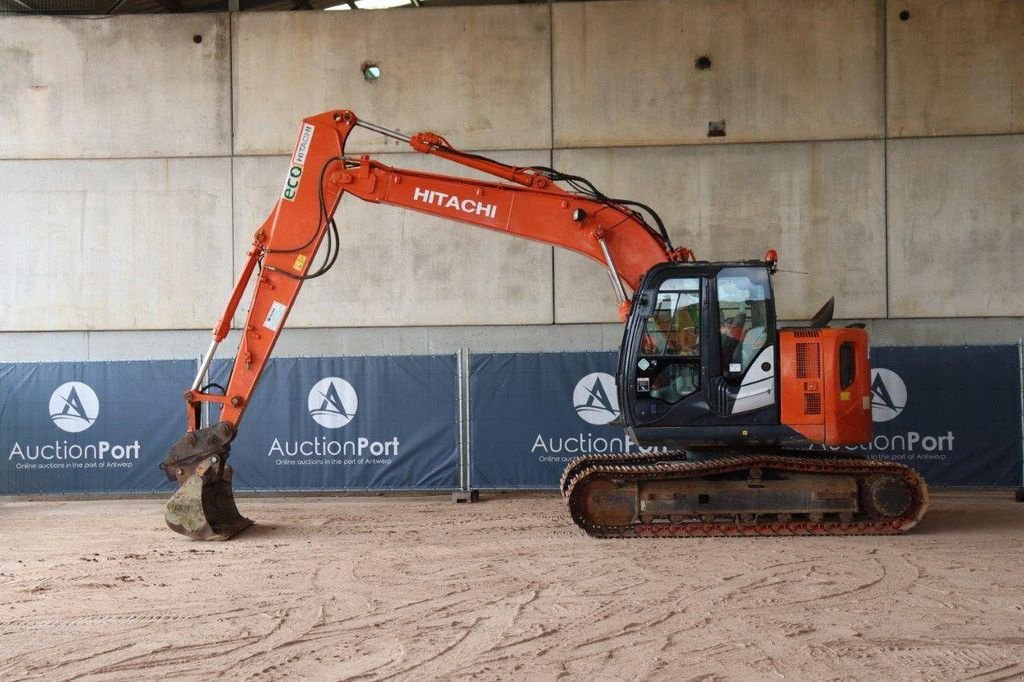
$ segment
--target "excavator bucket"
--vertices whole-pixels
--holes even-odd
[[[231,481],[233,470],[227,462],[234,430],[230,424],[222,422],[216,426],[203,428],[186,434],[173,448],[161,466],[170,480],[178,482],[179,489],[167,502],[165,514],[167,525],[176,532],[198,540],[225,540],[250,527],[254,523],[240,514],[234,500]]]

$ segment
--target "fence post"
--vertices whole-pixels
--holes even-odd
[[[476,502],[479,494],[477,490],[470,489],[469,483],[470,461],[469,387],[469,358],[467,349],[461,347],[457,354],[458,397],[459,427],[459,490],[455,491],[452,496],[453,502],[459,503]]]
[[[1021,486],[1015,491],[1015,499],[1019,502],[1024,502],[1024,337],[1018,338],[1018,359],[1019,381],[1019,391],[1021,415]]]

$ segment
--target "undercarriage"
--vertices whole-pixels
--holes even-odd
[[[729,455],[700,460],[689,459],[685,451],[659,453],[586,456],[570,462],[563,475],[561,488],[574,522],[590,535],[598,537],[645,537],[900,534],[917,524],[928,508],[928,487],[914,470],[898,464],[861,458],[833,458],[790,453]]]

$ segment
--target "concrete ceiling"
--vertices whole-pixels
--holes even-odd
[[[319,10],[349,1],[355,11],[383,11],[358,9],[358,0],[0,0],[0,13],[48,15],[97,15],[223,11],[235,10],[244,11],[270,11]],[[408,11],[416,5],[424,7],[535,3],[549,0],[411,0],[412,5],[396,9]]]

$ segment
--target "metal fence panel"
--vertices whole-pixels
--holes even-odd
[[[904,463],[920,471],[929,483],[940,486],[1013,486],[1021,484],[1021,386],[1017,346],[965,346],[957,347],[876,347],[872,349],[874,441],[862,447],[836,449],[838,455],[857,453]],[[548,489],[557,487],[564,464],[580,454],[637,450],[619,428],[605,425],[619,413],[614,388],[615,352],[539,354],[473,354],[470,359],[471,487],[486,489]]]
[[[249,407],[231,452],[236,490],[381,490],[457,488],[459,462],[457,364],[455,356],[382,356],[341,358],[282,358],[270,360]],[[214,362],[213,380],[225,384],[229,361]]]
[[[875,438],[871,444],[855,449],[873,457],[902,463],[918,470],[930,484],[938,486],[1015,486],[1021,484],[1020,415],[1020,377],[1017,346],[953,346],[947,347],[872,347],[872,400]]]
[[[622,428],[607,425],[618,415],[618,403],[615,390],[616,352],[574,352],[545,354],[527,353],[474,354],[470,356],[470,487],[484,489],[544,489],[557,488],[561,474],[567,463],[581,454],[638,451],[637,446],[625,436]]]
[[[185,414],[181,395],[196,368],[192,361],[141,361],[121,362],[0,363],[0,494],[44,493],[130,493],[174,489],[157,467],[184,430]]]

